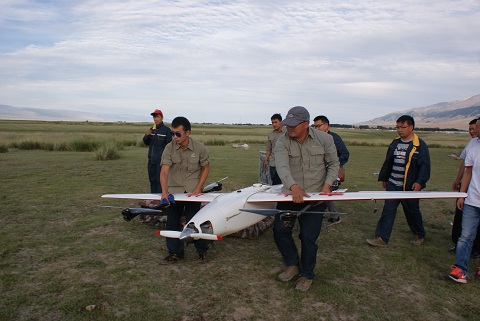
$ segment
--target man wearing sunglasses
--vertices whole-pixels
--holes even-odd
[[[379,173],[378,180],[382,182],[382,186],[388,191],[419,191],[424,188],[430,177],[430,171],[431,167],[428,147],[424,141],[417,136],[414,132],[415,123],[413,117],[407,115],[403,115],[397,119],[396,126],[398,137],[394,139],[388,148],[386,158]],[[369,245],[382,247],[387,246],[390,239],[398,206],[402,205],[407,222],[414,236],[410,243],[417,246],[422,244],[425,236],[425,232],[422,215],[420,210],[419,199],[385,200],[383,210],[375,231],[375,239],[366,239]]]
[[[195,195],[200,194],[208,176],[210,168],[209,159],[209,151],[204,145],[191,137],[191,125],[188,119],[184,117],[176,117],[171,124],[171,135],[173,139],[165,148],[162,158],[162,164],[160,176],[160,180],[162,188],[162,199],[170,205],[166,207],[167,215],[166,230],[182,231],[182,222],[181,217],[185,214],[185,221],[187,222],[199,211],[201,203],[197,202],[172,202],[168,197],[170,193],[187,193]],[[166,238],[166,245],[169,254],[159,264],[170,264],[182,261],[184,257],[184,242],[175,238]],[[197,251],[200,262],[205,262],[208,248],[208,241],[204,240],[196,240],[193,242]]]
[[[292,194],[292,202],[278,202],[277,209],[288,211],[302,211],[301,215],[291,214],[276,214],[273,231],[275,243],[281,254],[286,268],[278,277],[281,281],[286,282],[298,277],[295,286],[295,290],[304,292],[308,291],[313,281],[318,247],[316,243],[320,233],[323,218],[323,214],[313,213],[308,211],[321,212],[325,211],[325,202],[311,205],[303,199],[308,197],[308,192],[317,192],[330,193],[330,187],[336,179],[339,169],[339,163],[333,137],[325,132],[313,129],[309,125],[310,115],[306,108],[299,105],[290,109],[282,123],[286,128],[287,132],[279,137],[274,149],[276,160],[276,168],[283,185],[283,193]],[[293,227],[298,218],[300,230],[299,236],[302,250],[300,255],[293,239]]]

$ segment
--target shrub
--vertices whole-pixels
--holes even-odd
[[[225,146],[226,144],[224,140],[221,140],[215,139],[213,140],[209,140],[204,143],[207,146]]]
[[[100,146],[96,151],[96,160],[101,160],[101,161],[118,159],[120,158],[120,154],[118,148],[116,144],[107,144]]]
[[[29,150],[42,149],[42,144],[37,141],[23,141],[16,143],[12,143],[11,147],[20,149],[21,150]]]
[[[8,152],[8,146],[4,144],[0,144],[0,153],[4,153]]]
[[[98,142],[82,139],[78,140],[74,140],[69,143],[68,144],[68,149],[72,151],[87,152],[93,151],[97,149],[98,148],[100,144]]]

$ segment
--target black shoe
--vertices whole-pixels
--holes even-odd
[[[206,263],[207,259],[207,251],[200,253],[199,251],[198,256],[199,263]]]
[[[334,225],[340,223],[341,221],[340,217],[335,218],[337,219],[332,218],[328,219],[327,223],[325,224],[328,226]]]
[[[159,262],[159,264],[164,265],[172,264],[180,262],[183,262],[183,257],[180,257],[175,254],[169,254],[169,255],[164,258],[164,259]]]

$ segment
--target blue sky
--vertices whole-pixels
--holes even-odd
[[[197,0],[172,1],[138,0],[42,1],[0,0],[0,104],[16,106],[87,111],[91,112],[145,115],[145,121],[151,120],[150,112],[157,108],[163,109],[167,121],[181,115],[195,122],[246,123],[269,123],[271,114],[278,112],[285,116],[290,106],[303,105],[314,115],[325,114],[334,123],[353,123],[367,120],[389,113],[469,97],[480,93],[480,0],[415,1],[389,0],[369,1],[330,1],[242,0],[209,1]]]

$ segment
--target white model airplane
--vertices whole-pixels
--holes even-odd
[[[175,201],[202,202],[208,203],[196,213],[194,217],[187,223],[182,231],[161,230],[156,233],[162,236],[172,238],[179,238],[187,243],[195,239],[216,240],[222,240],[223,236],[229,235],[244,229],[262,220],[267,216],[278,214],[288,214],[301,215],[305,209],[301,211],[281,211],[276,209],[276,202],[292,201],[291,194],[281,193],[281,185],[270,186],[258,183],[251,186],[227,193],[218,193],[214,192],[195,195],[189,194],[174,194]],[[309,193],[310,198],[304,198],[306,204],[313,204],[324,201],[369,200],[407,199],[465,198],[468,194],[459,192],[395,191],[371,191],[349,192],[345,190],[337,190],[327,194],[317,193]],[[102,198],[152,200],[161,200],[162,194],[105,194]]]

